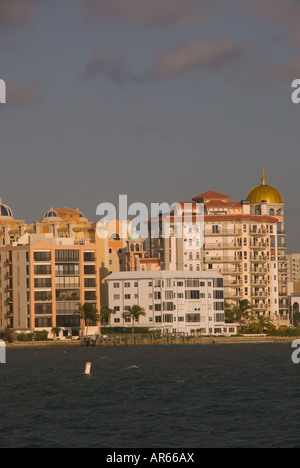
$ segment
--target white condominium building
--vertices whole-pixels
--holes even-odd
[[[225,324],[223,278],[220,274],[212,272],[162,271],[140,271],[138,272],[125,272],[115,273],[106,278],[107,287],[108,307],[116,312],[112,317],[111,326],[129,327],[133,326],[131,320],[122,316],[126,306],[140,305],[145,311],[146,316],[141,316],[136,326],[149,328],[155,330],[161,330],[165,333],[179,332],[184,333],[198,332],[206,335],[237,334],[237,324]]]

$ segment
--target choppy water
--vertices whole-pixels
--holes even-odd
[[[291,362],[291,344],[227,345],[151,347],[14,350],[7,351],[7,364],[0,366],[0,447],[67,448],[96,447],[101,448],[186,448],[239,447],[300,447],[300,366]],[[92,363],[92,378],[81,377],[87,361]]]

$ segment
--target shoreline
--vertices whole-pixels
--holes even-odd
[[[185,346],[196,345],[219,344],[248,344],[279,343],[290,343],[297,339],[297,337],[283,337],[261,336],[222,337],[211,337],[192,338],[186,342],[180,342],[179,340],[157,339],[155,343],[151,342],[146,338],[142,340],[136,340],[132,337],[125,342],[121,342],[115,335],[115,339],[108,342],[102,341],[102,344],[92,345],[88,345],[79,341],[45,341],[23,342],[6,343],[6,349],[20,349],[43,348],[84,348],[93,346],[94,347],[104,348],[108,347],[147,346]]]

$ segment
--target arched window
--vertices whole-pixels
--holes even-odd
[[[296,301],[293,305],[293,311],[295,312],[299,312],[299,303],[297,302]]]
[[[281,216],[282,214],[282,210],[280,209],[278,209],[276,213],[277,216]]]
[[[259,206],[258,205],[255,209],[255,213],[256,215],[260,215],[261,213],[261,207]]]
[[[272,207],[269,211],[269,215],[272,216],[275,214],[275,211]]]

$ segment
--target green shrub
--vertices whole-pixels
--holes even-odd
[[[12,330],[0,330],[0,339],[6,342],[11,343],[13,342],[14,338],[14,334]]]

